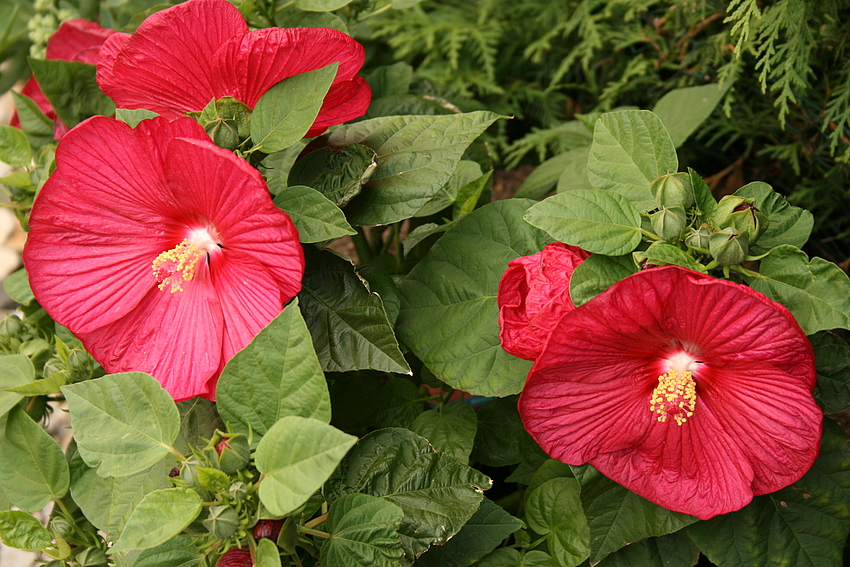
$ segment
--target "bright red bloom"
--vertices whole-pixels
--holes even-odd
[[[262,177],[247,162],[213,145],[204,130],[190,117],[169,122],[164,118],[142,121],[135,129],[108,117],[93,117],[70,131],[57,148],[56,169],[38,195],[32,210],[24,260],[35,297],[57,322],[68,327],[108,372],[145,371],[156,377],[177,401],[198,396],[213,398],[218,377],[225,363],[281,311],[285,303],[299,291],[305,260],[291,219],[274,205]]]
[[[575,308],[569,294],[569,284],[574,269],[591,254],[580,248],[557,242],[549,244],[539,253],[514,259],[508,263],[508,268],[500,282],[498,292],[500,338],[503,349],[512,355],[529,360],[537,359],[560,316]]]
[[[364,48],[345,33],[326,28],[269,28],[250,31],[239,11],[226,0],[190,0],[149,16],[132,35],[123,33],[111,37],[104,45],[97,62],[99,87],[121,108],[150,110],[170,118],[201,110],[213,99],[229,96],[237,99],[253,109],[263,94],[283,79],[340,62],[337,74],[316,120],[306,136],[317,136],[329,127],[363,115],[368,107],[372,92],[365,80],[355,75],[364,62]]]
[[[531,371],[518,406],[526,428],[549,455],[570,465],[589,463],[619,484],[664,507],[705,519],[739,509],[749,503],[754,495],[773,492],[798,480],[809,468],[818,454],[823,415],[811,396],[816,377],[812,347],[788,309],[746,286],[668,265],[639,272],[620,281],[590,301],[562,316]]]
[[[94,65],[97,61],[100,48],[109,36],[116,32],[111,29],[105,29],[95,23],[82,19],[74,19],[62,23],[56,32],[49,39],[46,50],[46,60],[61,60],[81,62]],[[57,116],[52,106],[43,93],[34,76],[31,76],[20,92],[33,100],[47,117],[54,121],[54,138],[59,141],[69,129]],[[16,112],[9,123],[13,126],[20,127],[20,122]]]

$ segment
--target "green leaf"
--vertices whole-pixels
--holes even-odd
[[[401,427],[410,428],[415,419],[423,412],[424,407],[418,387],[406,377],[394,376],[380,387],[375,400],[377,406],[371,416],[371,425],[378,428],[385,427]]]
[[[202,508],[202,498],[193,490],[186,488],[169,488],[148,493],[139,503],[132,512],[119,538],[110,550],[110,554],[139,549],[149,549],[160,545],[181,533],[199,514]]]
[[[678,247],[666,242],[659,241],[651,244],[647,250],[634,252],[633,254],[637,263],[642,265],[644,261],[654,265],[677,265],[694,271],[705,272],[705,268],[686,252]]]
[[[342,432],[322,421],[314,419],[290,415],[282,418],[270,428],[257,447],[255,458],[257,469],[265,475],[260,485],[259,494],[262,504],[273,514],[281,516],[289,514],[308,500],[313,493],[319,489],[351,447],[355,444],[357,438]]]
[[[599,563],[599,567],[693,567],[699,561],[699,551],[692,541],[680,531],[668,535],[656,538],[648,538],[631,544],[607,556]]]
[[[135,562],[133,562],[132,567],[199,567],[202,557],[193,544],[192,536],[182,535],[177,536],[153,548],[148,549],[141,552]]]
[[[30,514],[22,511],[0,511],[0,540],[9,547],[26,551],[37,551],[42,550],[52,545],[53,541],[52,535],[42,526],[41,522]]]
[[[442,225],[434,223],[428,223],[418,226],[408,234],[402,242],[404,254],[408,255],[412,249],[416,247],[420,243],[432,235],[441,233],[450,229],[456,222],[452,221]]]
[[[620,549],[629,544],[650,537],[656,537],[675,532],[686,526],[698,521],[695,517],[665,509],[631,492],[604,476],[589,465],[571,468],[581,484],[581,499],[590,528],[591,562],[598,562],[609,554]]]
[[[513,465],[521,461],[526,447],[536,445],[525,429],[517,409],[517,396],[512,396],[488,401],[480,406],[477,413],[479,422],[472,455],[473,459],[486,465],[494,467]]]
[[[568,151],[566,154],[569,158],[565,168],[561,173],[557,181],[556,190],[559,193],[579,189],[590,190],[594,189],[589,180],[587,174],[587,166],[590,150],[590,146],[585,146]]]
[[[413,76],[413,68],[408,63],[402,62],[398,62],[391,65],[382,66],[376,68],[366,75],[367,81],[371,88],[373,100],[386,96],[395,95],[403,95],[408,93]]]
[[[310,336],[296,301],[288,306],[242,350],[235,355],[225,366],[216,389],[217,407],[222,419],[230,423],[234,430],[246,434],[250,431],[262,436],[283,416],[297,415],[329,422],[331,415],[330,399],[325,378],[313,347]]]
[[[5,426],[4,437],[0,446],[0,462],[5,463],[0,469],[0,487],[12,504],[27,512],[34,512],[43,508],[49,501],[63,497],[68,491],[70,479],[68,465],[63,453],[56,441],[19,406],[15,406],[8,413]]]
[[[54,136],[54,122],[44,114],[44,112],[38,107],[37,103],[27,96],[11,90],[20,123],[22,129],[31,147],[35,150],[37,150],[46,145],[55,143]]]
[[[574,305],[579,306],[585,303],[615,283],[636,272],[637,268],[631,256],[609,256],[593,254],[577,266],[570,279],[570,297]]]
[[[337,499],[330,508],[324,529],[331,535],[322,546],[320,560],[322,565],[328,567],[397,567],[403,554],[400,535],[396,531],[405,513],[400,507],[387,500],[365,494],[353,493]]]
[[[70,128],[94,115],[112,115],[115,111],[115,106],[112,100],[101,92],[96,82],[96,66],[84,63],[60,60],[43,60],[30,58],[29,62],[35,76],[44,94],[50,102],[59,118]]]
[[[198,397],[177,403],[181,423],[180,432],[173,445],[181,454],[192,453],[192,447],[202,447],[211,439],[216,429],[225,430],[225,425],[218,413],[215,402]]]
[[[442,544],[457,533],[478,508],[483,497],[482,491],[490,487],[491,480],[477,471],[449,457],[435,452],[426,440],[406,429],[390,428],[376,431],[362,438],[342,461],[325,486],[326,497],[331,502],[348,494],[359,492],[383,498],[401,507],[405,514],[399,528],[406,557],[411,559],[423,552],[433,543]]]
[[[734,194],[742,197],[755,199],[756,208],[768,217],[768,227],[755,243],[750,245],[750,254],[755,255],[761,254],[776,246],[786,244],[801,248],[807,243],[812,230],[814,221],[811,213],[804,209],[788,204],[784,197],[774,191],[768,184],[761,182],[752,182],[738,189]]]
[[[128,109],[118,108],[115,112],[115,117],[116,119],[124,122],[133,128],[135,128],[141,121],[155,117],[160,115],[158,113],[145,109]]]
[[[554,190],[563,174],[568,171],[574,172],[580,169],[584,178],[589,150],[589,146],[585,148],[579,148],[559,154],[543,162],[533,170],[520,186],[515,194],[515,198],[526,198],[539,200]],[[591,188],[588,181],[586,188]]]
[[[295,6],[299,9],[307,11],[326,12],[334,11],[347,5],[353,1],[351,0],[295,0]]]
[[[761,260],[760,273],[755,277],[747,280],[751,287],[788,308],[807,335],[823,330],[838,328],[850,328],[850,280],[845,272],[836,265],[816,256],[809,262],[807,255],[792,245],[780,245],[770,250],[769,254]]]
[[[657,207],[650,189],[651,182],[663,175],[677,172],[678,161],[674,145],[661,120],[654,114],[645,110],[625,110],[603,114],[597,121],[587,165],[587,173],[590,183],[598,189],[615,192],[627,198],[639,211],[644,212]]]
[[[328,144],[339,147],[355,143],[367,146],[376,152],[378,166],[364,190],[348,204],[348,219],[354,224],[373,225],[394,223],[411,217],[433,198],[450,179],[466,148],[500,116],[490,112],[478,111],[470,113],[439,116],[390,116],[366,120],[337,128],[330,136]]]
[[[128,476],[148,469],[167,455],[179,432],[180,426],[179,412],[171,397],[153,377],[145,373],[134,372],[109,375],[100,378],[62,387],[62,391],[67,400],[74,425],[75,436],[80,454],[88,466],[97,467],[100,476]]]
[[[352,263],[328,251],[318,251],[310,247],[305,247],[306,268],[299,297],[300,307],[313,339],[313,343],[323,370],[327,372],[341,372],[353,370],[370,369],[409,375],[410,369],[400,350],[381,298],[370,291],[364,280],[357,274]]]
[[[490,170],[479,177],[468,182],[459,189],[458,194],[453,207],[452,218],[458,219],[469,214],[474,211],[482,195],[489,184],[494,170]]]
[[[254,567],[281,567],[281,562],[280,551],[273,541],[267,538],[263,538],[257,543],[256,560]]]
[[[468,160],[461,160],[458,164],[454,172],[448,181],[433,198],[426,203],[420,210],[415,213],[414,217],[426,217],[437,213],[454,204],[461,188],[467,184],[473,182],[482,176],[481,167],[478,163]]]
[[[32,151],[26,136],[20,129],[10,126],[4,125],[0,125],[0,162],[4,162],[13,167],[24,167],[30,164],[32,157]]]
[[[727,567],[832,567],[841,565],[850,525],[850,450],[846,443],[846,435],[838,425],[828,418],[824,422],[824,430],[820,453],[811,470],[801,479],[789,487],[768,495],[756,496],[749,505],[740,510],[689,526],[687,532],[703,554],[713,563]]]
[[[110,541],[114,541],[119,537],[133,510],[147,494],[170,487],[168,474],[171,467],[164,459],[147,470],[132,475],[119,477],[103,477],[97,474],[96,469],[87,466],[77,451],[70,460],[71,476],[71,495],[86,517],[93,525],[104,532]]]
[[[276,195],[288,187],[288,177],[294,165],[308,143],[308,139],[304,139],[283,151],[268,155],[261,161],[259,169],[266,179],[270,191],[273,196]],[[301,185],[310,186],[317,190],[318,188],[308,183],[292,183],[292,185]]]
[[[371,148],[357,144],[350,144],[338,150],[331,148],[320,148],[297,160],[289,171],[288,182],[290,186],[304,185],[317,190],[339,207],[343,207],[358,194],[377,168],[376,154]]]
[[[267,91],[256,104],[251,117],[251,138],[255,148],[260,148],[266,153],[272,153],[284,150],[301,140],[315,122],[328,91],[336,76],[339,64],[336,62],[322,68],[286,78]]]
[[[467,462],[473,447],[478,421],[477,415],[474,409],[461,401],[455,401],[447,404],[438,409],[429,410],[419,415],[410,426],[411,431],[427,439],[438,452],[443,452],[461,462]]]
[[[488,204],[462,218],[442,236],[398,286],[403,300],[397,324],[399,337],[440,380],[454,387],[477,395],[503,396],[520,392],[532,363],[509,355],[502,349],[499,336],[497,294],[499,281],[510,260],[539,252],[550,240],[546,234],[523,221],[522,216],[534,202],[529,200],[512,199]]]
[[[548,545],[549,552],[558,562],[566,567],[576,566],[590,556],[590,530],[580,499],[581,487],[578,481],[572,478],[559,477],[546,481],[530,494],[526,502],[526,520],[530,528],[540,535],[550,534]]]
[[[20,354],[12,355],[0,355],[0,417],[4,416],[7,412],[20,402],[23,396],[4,390],[27,384],[35,380],[35,370],[31,361],[26,355]]]
[[[669,133],[673,145],[677,148],[681,146],[711,114],[719,101],[732,85],[732,81],[727,81],[722,87],[718,84],[711,84],[675,89],[666,93],[654,106],[653,111],[661,121]]]
[[[694,191],[695,203],[696,207],[700,212],[700,216],[704,219],[711,217],[714,213],[717,206],[717,202],[713,195],[709,186],[697,172],[690,168],[688,169],[691,185]]]
[[[500,548],[485,556],[480,562],[475,565],[478,567],[563,567],[556,560],[546,553],[538,550],[532,550],[527,552],[522,556],[518,550],[511,548]]]
[[[618,256],[629,253],[637,247],[641,239],[641,217],[637,210],[625,197],[616,193],[593,190],[575,190],[558,194],[546,199],[530,208],[523,218],[530,224],[547,232],[553,239],[582,248],[590,252],[612,256]]]
[[[850,345],[838,335],[823,331],[809,337],[814,348],[817,373],[817,389],[814,395],[816,400],[823,408],[825,413],[835,413],[850,407]]]
[[[274,204],[288,214],[298,230],[300,242],[309,243],[322,242],[357,233],[348,223],[342,210],[321,193],[309,187],[301,186],[291,186],[280,192],[274,199]]]

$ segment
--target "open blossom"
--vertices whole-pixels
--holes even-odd
[[[48,40],[46,51],[46,58],[50,60],[57,60],[74,61],[92,64],[96,63],[101,46],[115,31],[111,29],[105,29],[95,23],[82,19],[73,19],[62,23],[58,29]],[[67,126],[58,118],[52,106],[42,91],[33,75],[25,84],[20,92],[33,100],[45,114],[48,118],[54,121],[54,138],[59,141],[68,130]],[[12,118],[10,124],[19,128],[20,122],[16,113]]]
[[[514,259],[508,263],[508,268],[500,281],[498,295],[501,346],[512,355],[529,360],[535,360],[540,353],[553,328],[562,314],[574,308],[569,292],[570,279],[575,268],[591,254],[580,248],[558,242],[547,244],[540,253]]]
[[[245,161],[212,144],[204,130],[190,117],[170,122],[163,117],[142,121],[135,129],[109,117],[93,117],[70,131],[57,148],[56,169],[37,196],[32,211],[24,261],[36,299],[57,322],[69,328],[108,372],[145,371],[157,378],[176,401],[197,396],[213,399],[218,376],[227,361],[269,323],[299,290],[305,264],[296,229],[288,216],[274,205],[261,175]]]
[[[813,351],[809,341],[789,311],[751,288],[674,266],[664,266],[631,275],[583,305],[563,314],[531,371],[518,406],[526,428],[549,455],[570,465],[589,463],[621,485],[666,508],[706,519],[744,507],[755,495],[773,492],[798,480],[809,469],[818,454],[823,415],[811,396],[816,380]]]
[[[285,78],[322,68],[335,62],[339,63],[337,74],[318,116],[306,136],[317,136],[329,127],[363,115],[368,107],[372,92],[364,79],[355,75],[364,62],[364,49],[360,44],[342,32],[326,28],[267,28],[250,31],[239,11],[226,0],[190,0],[149,16],[133,34],[120,33],[113,36],[103,45],[97,64],[97,80],[100,87],[121,108],[150,110],[170,118],[201,110],[213,99],[233,97],[253,109],[264,93]]]

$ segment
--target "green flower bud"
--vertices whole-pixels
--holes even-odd
[[[7,315],[0,323],[0,335],[5,337],[14,338],[20,336],[23,332],[25,328],[21,319],[14,315]]]
[[[65,540],[68,540],[74,536],[74,525],[62,516],[56,516],[50,520],[50,528],[55,535]]]
[[[673,242],[679,239],[687,224],[687,216],[683,207],[674,207],[672,208],[662,208],[658,211],[650,216],[653,231],[665,240]]]
[[[207,105],[197,116],[198,122],[203,126],[214,142],[220,147],[231,150],[236,149],[242,141],[250,137],[250,119],[252,111],[248,106],[232,97],[223,97]]]
[[[728,266],[741,264],[745,259],[747,255],[749,246],[749,236],[746,231],[741,232],[732,227],[726,227],[722,231],[710,234],[709,245],[710,252],[714,259],[722,266]]]
[[[229,506],[222,505],[209,507],[208,518],[202,523],[208,532],[218,539],[228,539],[239,528],[240,522],[238,512]]]
[[[189,485],[194,485],[198,482],[197,473],[197,468],[200,464],[199,460],[193,456],[186,460],[182,465],[180,475],[181,479]]]
[[[653,181],[650,188],[652,193],[659,208],[668,208],[681,207],[686,209],[694,205],[695,200],[688,175],[684,173],[675,173],[662,176]]]
[[[742,232],[748,232],[750,242],[755,242],[760,235],[765,231],[769,223],[768,217],[756,208],[754,199],[741,197],[734,195],[727,195],[721,199],[712,217],[715,226],[719,229],[733,227]]]
[[[20,347],[19,352],[29,357],[32,361],[34,366],[37,368],[41,367],[53,356],[54,350],[50,343],[43,339],[39,338],[33,338],[23,343]]]
[[[234,500],[243,500],[248,494],[248,487],[244,482],[240,481],[236,481],[231,484],[227,492],[229,496]]]
[[[693,228],[689,228],[685,237],[685,245],[692,247],[705,249],[709,249],[709,242],[710,232],[706,226],[702,226],[697,229]]]
[[[215,445],[215,449],[218,456],[220,470],[228,474],[233,474],[247,465],[250,458],[250,447],[246,436],[239,433],[226,435]]]

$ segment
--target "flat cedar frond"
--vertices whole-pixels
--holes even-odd
[[[848,144],[848,136],[850,136],[850,72],[845,71],[844,81],[832,94],[826,108],[823,127],[824,131],[829,130],[830,153],[834,155],[840,143]],[[850,146],[846,149],[850,151]]]

